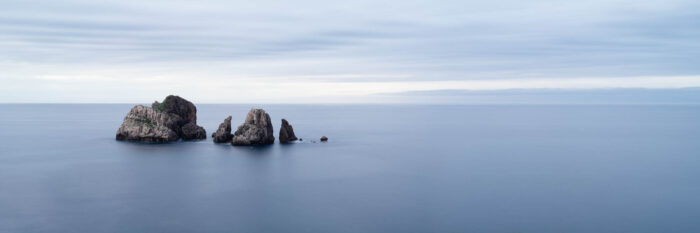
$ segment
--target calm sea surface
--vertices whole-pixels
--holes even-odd
[[[114,141],[115,133],[125,115],[133,105],[0,105],[0,232],[289,232],[537,232],[700,232],[700,106],[594,106],[487,105],[483,106],[336,105],[197,105],[199,123],[211,134],[226,116],[233,115],[233,125],[240,125],[250,107],[264,107],[271,116],[277,135],[281,117],[288,119],[303,143],[262,147],[234,147],[228,144],[213,144],[211,140],[162,144],[143,144]],[[331,139],[326,143],[311,143],[324,135]]]

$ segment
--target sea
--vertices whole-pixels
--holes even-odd
[[[115,134],[126,114],[134,104],[1,104],[0,109],[0,233],[44,232],[59,233],[91,232],[246,232],[351,232],[355,233],[400,232],[576,233],[635,232],[700,232],[700,105],[255,105],[228,105],[198,104],[198,124],[205,128],[209,137],[227,116],[231,115],[233,128],[242,123],[250,108],[264,108],[270,115],[277,135],[282,117],[287,119],[302,142],[264,146],[236,146],[212,143],[212,139],[156,144],[115,141]],[[320,136],[328,136],[328,142],[319,142]]]

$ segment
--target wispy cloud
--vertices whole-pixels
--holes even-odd
[[[516,89],[494,90],[442,90],[420,91],[375,95],[374,98],[388,103],[416,103],[461,104],[696,104],[700,103],[700,88],[661,89],[629,88],[616,88],[614,89]]]
[[[696,85],[695,79],[686,79],[700,74],[696,61],[700,55],[700,4],[696,1],[631,1],[625,0],[563,1],[356,1],[341,3],[322,1],[275,1],[237,2],[213,0],[199,1],[72,1],[10,0],[0,8],[0,84],[22,88],[32,86],[38,77],[54,77],[41,80],[43,86],[59,85],[68,80],[81,89],[100,89],[102,84],[126,88],[139,80],[149,80],[154,77],[170,77],[172,82],[202,83],[202,89],[217,88],[223,83],[230,84],[236,93],[244,93],[237,86],[252,85],[271,95],[268,99],[283,98],[272,91],[278,83],[322,88],[359,90],[348,92],[369,94],[378,91],[409,91],[419,87],[441,89],[445,86],[467,89],[477,86],[495,86],[565,88],[577,85],[602,88],[614,86],[656,88]],[[4,102],[28,100],[28,96],[19,91],[1,96]],[[67,94],[54,87],[52,100]],[[183,92],[172,83],[170,92]],[[137,90],[147,93],[157,91],[144,87]],[[101,97],[117,101],[120,96]],[[311,91],[316,96],[327,92]],[[653,82],[646,77],[655,77]]]

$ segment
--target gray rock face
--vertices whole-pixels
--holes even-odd
[[[200,126],[196,125],[196,107],[190,102],[180,97],[171,95],[166,98],[163,103],[154,102],[151,108],[140,105],[132,108],[125,118],[116,135],[116,140],[126,140],[148,142],[168,142],[177,141],[180,137],[184,140],[206,139],[206,131]]]
[[[269,115],[263,109],[252,109],[247,115],[245,122],[237,128],[233,136],[232,145],[257,145],[270,144],[274,143],[273,129]]]
[[[231,133],[231,121],[232,117],[228,116],[219,126],[216,132],[212,134],[213,141],[216,143],[231,142],[233,136]]]
[[[294,133],[292,126],[290,125],[286,119],[282,119],[281,121],[282,121],[279,134],[279,140],[281,143],[285,143],[298,140]]]
[[[172,129],[181,124],[182,119],[177,116],[172,116],[166,113],[158,112],[150,108],[140,105],[139,105],[132,108],[130,112],[125,117],[122,124],[118,130],[116,136],[116,140],[124,140],[148,142],[168,142],[177,141],[179,137],[176,131]]]

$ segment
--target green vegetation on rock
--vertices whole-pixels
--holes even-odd
[[[158,112],[162,112],[165,108],[166,107],[164,103],[160,103],[156,108],[153,109]]]

